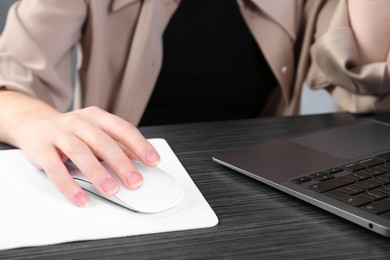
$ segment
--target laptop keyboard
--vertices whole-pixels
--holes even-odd
[[[307,188],[331,197],[385,218],[390,220],[390,152],[381,154],[351,163],[296,178],[292,180],[293,183],[305,186]]]

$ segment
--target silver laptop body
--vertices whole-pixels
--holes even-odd
[[[253,178],[257,180],[312,204],[384,236],[390,237],[390,116],[384,115],[375,118],[364,120],[344,126],[331,128],[292,138],[276,140],[218,154],[213,156],[214,161]]]

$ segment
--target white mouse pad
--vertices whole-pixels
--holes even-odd
[[[217,225],[219,220],[192,180],[166,141],[162,139],[149,139],[161,156],[161,162],[158,167],[167,172],[183,186],[185,192],[184,199],[178,206],[160,213],[150,214],[136,213],[124,208],[115,205],[93,195],[90,202],[86,208],[79,208],[73,205],[65,199],[43,173],[29,164],[20,150],[8,150],[0,151],[0,173],[1,177],[0,200],[1,211],[0,216],[0,250],[22,247],[47,245],[75,241],[112,238],[136,235],[211,227]]]

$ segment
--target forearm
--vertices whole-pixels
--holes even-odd
[[[386,0],[349,0],[348,5],[351,25],[355,36],[360,54],[362,64],[377,62],[386,60],[390,46],[390,1]]]
[[[53,108],[43,102],[33,98],[25,94],[15,91],[2,89],[0,92],[0,142],[4,142],[14,146],[18,147],[18,142],[14,139],[13,134],[15,130],[22,126],[23,122],[33,118],[39,118],[55,114],[57,111]]]

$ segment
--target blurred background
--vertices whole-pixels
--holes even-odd
[[[14,2],[16,1],[14,0],[0,0],[0,33],[1,33],[4,26],[4,25],[6,18],[7,13],[10,5]]]

